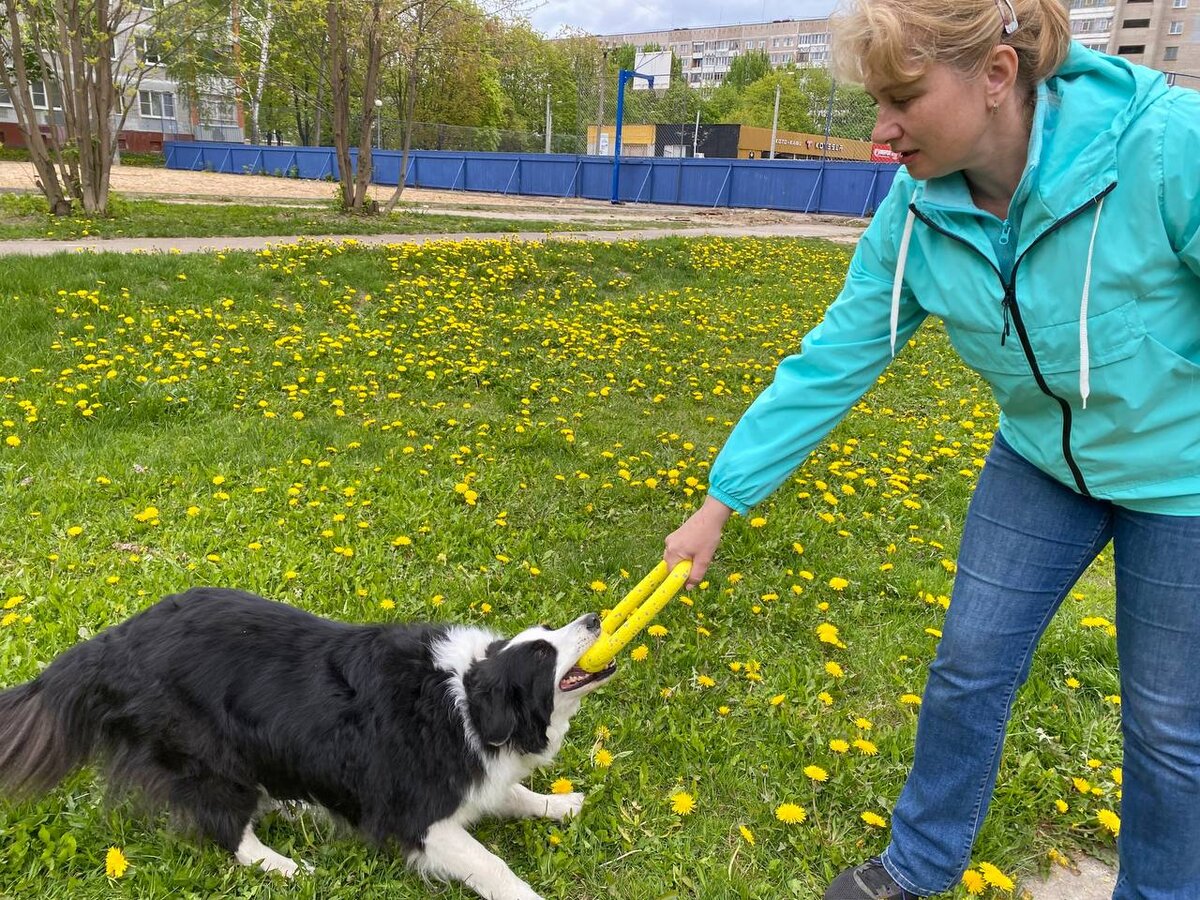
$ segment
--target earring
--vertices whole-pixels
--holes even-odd
[[[999,102],[994,100],[990,108],[990,114],[994,116],[998,112]]]

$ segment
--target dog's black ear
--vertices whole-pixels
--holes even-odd
[[[508,742],[516,726],[516,715],[508,695],[509,691],[499,658],[493,657],[481,661],[471,668],[464,680],[471,722],[482,741],[491,746],[500,746]]]
[[[553,710],[556,651],[547,641],[534,641],[509,647],[475,664],[464,679],[471,721],[482,741],[494,747],[512,742],[521,752],[534,753],[544,750],[548,744],[547,730]]]

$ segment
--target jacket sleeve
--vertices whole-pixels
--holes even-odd
[[[743,514],[778,488],[875,382],[890,360],[890,307],[897,252],[911,188],[900,175],[856,248],[842,292],[826,311],[823,320],[803,338],[800,352],[782,359],[772,382],[754,401],[732,431],[715,462],[709,478],[709,495]],[[904,347],[926,316],[906,286],[902,292],[896,348]]]
[[[1160,200],[1163,218],[1174,249],[1181,260],[1200,278],[1200,162],[1197,158],[1197,148],[1200,144],[1200,92],[1176,88],[1177,95],[1168,114],[1163,136],[1161,193]]]

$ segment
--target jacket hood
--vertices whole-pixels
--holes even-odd
[[[1130,64],[1126,60],[1090,51],[1077,42],[1072,42],[1067,58],[1045,85],[1044,101],[1047,105],[1037,184],[1029,201],[1042,206],[1051,219],[1059,218],[1096,196],[1117,179],[1117,146],[1123,134],[1144,110],[1169,89],[1162,73]]]

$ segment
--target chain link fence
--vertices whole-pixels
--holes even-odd
[[[610,86],[601,105],[599,92],[583,93],[571,102],[570,116],[552,109],[548,142],[545,127],[529,130],[518,130],[423,122],[412,123],[411,150],[499,152],[588,154],[588,128],[601,122],[611,129],[616,117],[616,99]],[[875,112],[863,90],[835,85],[832,90],[806,95],[803,116],[790,115],[786,107],[781,111],[778,129],[781,139],[790,132],[826,137],[831,141],[869,141]],[[698,111],[703,125],[709,117],[702,111],[707,95],[696,88],[651,98],[627,95],[623,125],[695,123]],[[264,109],[260,111],[260,144],[325,145],[332,144],[332,128],[328,115],[298,121],[294,109]],[[406,124],[400,117],[386,115],[386,110],[376,119],[372,132],[372,147],[398,151],[404,147]],[[196,130],[197,140],[236,141],[243,139],[237,128],[200,125]],[[772,122],[769,112],[766,118],[761,114],[744,124],[770,129]],[[356,145],[361,120],[356,115],[350,122],[351,142]],[[812,128],[788,129],[788,122],[799,122]],[[820,149],[802,155],[822,156]],[[249,122],[242,130],[249,141]],[[565,119],[569,127],[558,125]]]

